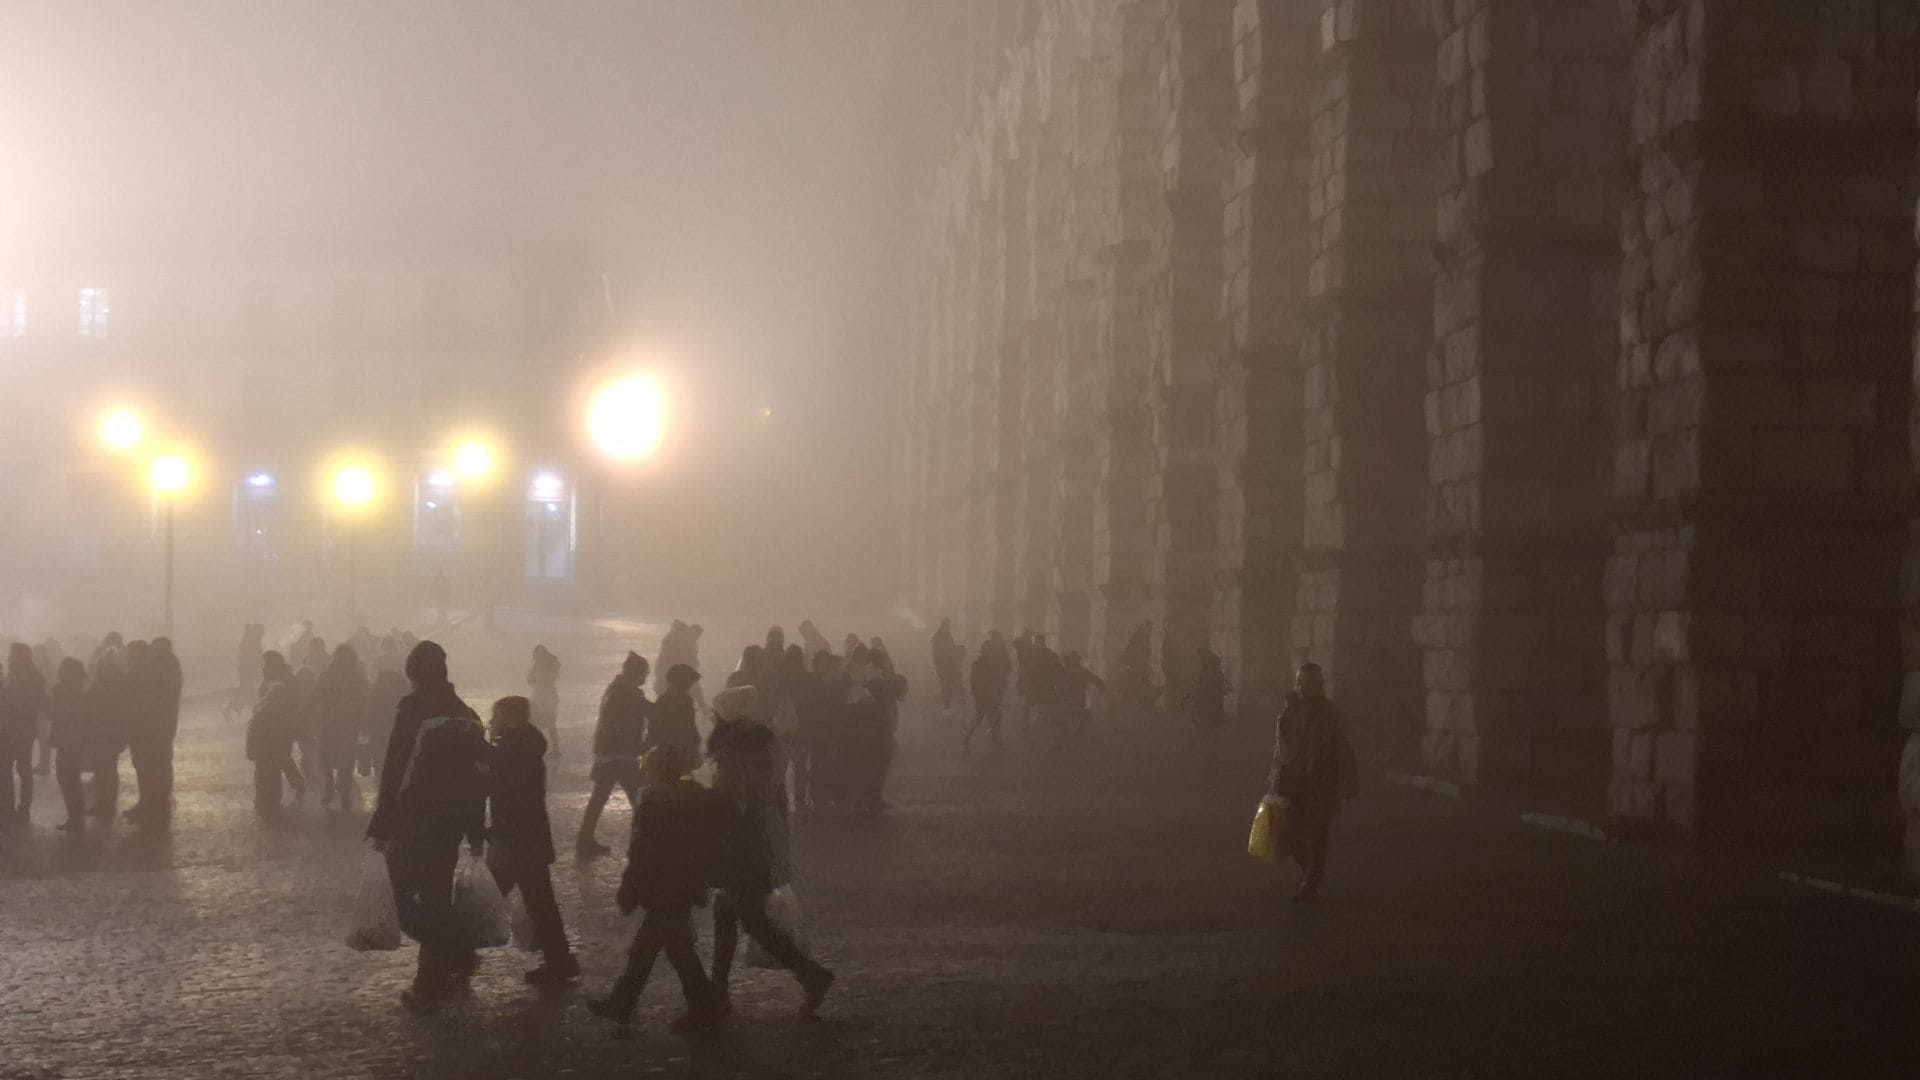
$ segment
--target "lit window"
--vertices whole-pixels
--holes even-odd
[[[0,314],[5,319],[0,324],[0,338],[16,339],[24,337],[26,331],[27,309],[27,295],[25,290],[15,289],[4,295],[4,309]]]
[[[110,312],[108,289],[89,286],[79,291],[79,333],[84,337],[103,338],[108,337]]]

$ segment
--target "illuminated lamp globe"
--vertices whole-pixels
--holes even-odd
[[[116,409],[107,414],[100,425],[100,438],[107,448],[116,452],[125,452],[139,446],[144,434],[144,425],[139,415],[130,409]]]
[[[357,509],[366,506],[374,497],[376,489],[375,477],[367,468],[359,466],[348,466],[339,470],[334,477],[333,494],[336,501],[346,508]]]
[[[479,442],[471,442],[461,446],[455,454],[454,467],[460,478],[469,481],[485,480],[492,472],[495,464],[495,454],[491,448]]]
[[[618,461],[634,461],[647,457],[657,449],[661,441],[664,415],[664,399],[659,387],[646,376],[634,375],[608,383],[594,395],[588,413],[588,433],[597,449],[608,458]]]
[[[165,455],[155,459],[150,469],[150,482],[155,491],[167,494],[176,494],[186,489],[192,481],[192,466],[186,459],[177,455]]]

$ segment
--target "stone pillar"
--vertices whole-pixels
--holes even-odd
[[[1635,9],[1631,162],[1638,182],[1626,209],[1615,487],[1619,518],[1606,584],[1613,754],[1610,811],[1622,818],[1704,833],[1796,838],[1893,823],[1900,668],[1897,602],[1909,457],[1915,151],[1913,97],[1916,20],[1911,0],[1646,0]]]
[[[1198,647],[1211,644],[1210,621],[1217,565],[1217,460],[1214,442],[1216,387],[1225,341],[1221,317],[1225,177],[1237,116],[1237,91],[1232,78],[1233,0],[1167,0],[1165,58],[1160,84],[1165,143],[1162,151],[1164,215],[1153,235],[1152,418],[1158,461],[1149,489],[1149,513],[1155,529],[1156,578],[1151,607],[1161,630],[1162,670],[1171,695],[1191,679]]]
[[[1117,657],[1134,627],[1145,618],[1154,536],[1147,514],[1147,482],[1155,466],[1147,412],[1147,389],[1151,361],[1147,315],[1150,306],[1149,237],[1163,209],[1160,183],[1161,126],[1157,91],[1163,27],[1158,0],[1131,0],[1119,7],[1120,33],[1116,143],[1118,236],[1107,252],[1102,283],[1104,353],[1108,360],[1100,451],[1103,468],[1096,511],[1095,574],[1098,590],[1093,598],[1092,633],[1101,658]]]
[[[995,443],[991,476],[994,527],[988,539],[992,562],[989,617],[992,626],[1015,626],[1021,617],[1017,571],[1025,518],[1022,509],[1027,483],[1027,455],[1025,417],[1031,301],[1031,169],[1030,148],[1013,143],[1000,164],[1001,234],[998,321],[988,324],[997,333]]]
[[[1238,92],[1238,135],[1226,181],[1225,264],[1225,354],[1217,389],[1218,587],[1213,617],[1218,650],[1238,676],[1240,713],[1252,719],[1272,718],[1290,682],[1289,649],[1300,531],[1300,351],[1309,244],[1306,209],[1311,153],[1306,122],[1318,30],[1317,7],[1302,0],[1239,0],[1235,8],[1234,69]]]
[[[1432,103],[1436,49],[1424,6],[1376,0],[1327,0],[1320,10],[1318,56],[1310,105],[1311,175],[1309,218],[1314,235],[1303,343],[1303,546],[1292,638],[1295,659],[1322,663],[1360,738],[1384,754],[1410,755],[1422,713],[1421,658],[1411,633],[1421,602],[1420,555],[1425,477],[1422,401],[1432,302]]]
[[[1601,582],[1607,551],[1604,470],[1610,455],[1608,394],[1617,339],[1618,203],[1625,153],[1621,108],[1626,49],[1617,0],[1463,0],[1440,6],[1435,327],[1426,400],[1430,479],[1425,609],[1419,628],[1427,695],[1423,758],[1427,770],[1472,782],[1532,786],[1596,808],[1603,802],[1608,756]]]

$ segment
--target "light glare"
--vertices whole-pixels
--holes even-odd
[[[376,482],[370,470],[361,466],[347,466],[337,472],[334,479],[333,490],[335,500],[347,508],[360,508],[371,502],[375,494]]]
[[[154,460],[151,467],[151,482],[154,489],[159,492],[173,494],[183,491],[189,486],[192,478],[192,469],[190,463],[178,455],[164,455]]]
[[[470,442],[460,447],[455,456],[454,466],[460,477],[470,481],[480,480],[489,476],[493,470],[495,455],[491,448],[479,442]]]
[[[118,452],[126,452],[138,446],[143,439],[144,425],[138,414],[131,410],[122,408],[110,411],[102,421],[100,435],[103,442],[109,449]]]
[[[595,446],[607,457],[620,461],[638,460],[654,452],[661,441],[664,415],[664,399],[659,387],[646,375],[633,375],[606,384],[593,396],[588,415],[588,432]]]

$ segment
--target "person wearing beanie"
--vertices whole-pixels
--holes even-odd
[[[546,767],[547,741],[533,720],[533,705],[527,697],[511,696],[498,699],[492,707],[490,730],[492,748],[492,788],[489,795],[488,866],[503,895],[510,895],[517,886],[534,929],[534,944],[545,956],[542,966],[525,973],[525,981],[539,986],[576,979],[581,969],[570,947],[552,886],[550,866],[556,859],[546,801]]]
[[[380,777],[379,797],[367,831],[368,838],[386,858],[401,928],[421,945],[415,979],[401,1000],[409,1008],[430,1009],[442,1003],[456,981],[471,975],[475,962],[474,942],[466,939],[453,916],[453,880],[463,838],[477,855],[483,848],[491,751],[478,716],[458,695],[449,679],[445,651],[433,641],[422,641],[406,656],[405,673],[413,689],[399,702]]]
[[[593,739],[594,762],[590,774],[594,785],[576,838],[576,851],[583,856],[601,856],[612,850],[595,839],[596,826],[615,786],[622,788],[631,810],[637,811],[643,779],[639,760],[647,745],[646,728],[653,703],[648,700],[644,687],[650,671],[648,660],[629,650],[620,671],[603,692]]]
[[[666,673],[665,686],[649,713],[646,726],[646,745],[649,750],[661,746],[675,746],[697,760],[701,743],[699,731],[695,718],[696,708],[692,692],[701,677],[691,665],[677,664]]]

